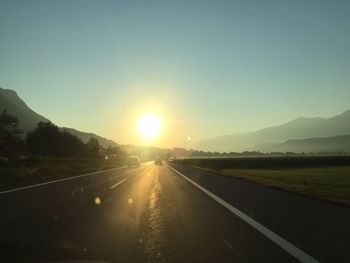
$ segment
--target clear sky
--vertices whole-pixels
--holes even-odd
[[[145,1],[77,1],[29,1],[0,0],[0,87],[14,90],[36,111],[59,125],[97,133],[121,143],[141,143],[135,130],[137,120],[144,112],[153,112],[159,115],[164,122],[160,138],[149,143],[160,146],[189,146],[186,137],[191,136],[194,141],[210,137],[254,130],[282,123],[301,116],[316,117],[329,117],[350,109],[350,1],[309,0],[271,1],[207,1],[203,0],[193,1]]]

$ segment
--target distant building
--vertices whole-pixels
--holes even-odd
[[[184,148],[173,148],[172,151],[172,155],[176,157],[176,158],[180,158],[189,157],[193,151],[192,150],[188,150]]]

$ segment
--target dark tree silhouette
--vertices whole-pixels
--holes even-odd
[[[60,137],[60,143],[61,147],[60,148],[59,153],[61,156],[70,156],[80,154],[85,148],[86,147],[84,143],[78,138],[70,133],[66,131],[62,131]]]
[[[60,132],[57,126],[56,126],[50,122],[39,122],[35,130],[29,133],[26,138],[26,144],[29,151],[33,154],[45,156],[56,156],[58,155],[60,143],[59,144],[60,136]]]
[[[86,153],[88,156],[95,157],[99,155],[100,148],[99,143],[97,139],[93,137],[91,137],[87,143],[86,146]]]
[[[26,140],[26,144],[28,149],[32,154],[44,156],[71,156],[80,154],[84,150],[85,146],[83,142],[75,136],[66,131],[61,132],[58,127],[50,122],[40,122],[37,126],[33,132],[28,133]]]
[[[4,110],[0,116],[0,156],[5,156],[11,158],[17,155],[17,154],[20,149],[22,144],[21,135],[22,131],[18,128],[19,124],[19,120],[15,117],[11,115],[10,115]]]

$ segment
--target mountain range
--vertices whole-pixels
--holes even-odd
[[[23,130],[24,134],[34,129],[39,122],[46,122],[51,121],[46,118],[32,110],[17,94],[14,90],[6,89],[0,87],[0,112],[6,110],[8,114],[15,116],[19,119],[20,123],[20,128]],[[86,142],[92,137],[96,138],[101,146],[105,147],[112,146],[118,146],[119,144],[111,140],[102,137],[95,134],[81,131],[71,128],[63,127],[59,129],[66,130],[79,138],[84,142]]]
[[[227,152],[255,151],[268,152],[285,152],[289,151],[294,152],[350,152],[350,110],[330,118],[298,118],[284,124],[262,129],[252,132],[227,135],[201,141],[194,146],[196,150]],[[39,122],[46,122],[50,120],[32,110],[13,90],[0,88],[0,112],[5,110],[10,114],[16,116],[20,122],[20,128],[26,133],[34,129]],[[115,146],[119,146],[116,142],[91,133],[80,131],[72,128],[60,127],[60,129],[66,130],[86,142],[92,137],[96,138],[102,147]]]
[[[196,145],[196,149],[208,151],[216,151],[220,152],[256,150],[263,152],[280,151],[286,151],[309,152],[309,149],[324,151],[339,151],[340,141],[344,143],[342,149],[348,149],[345,151],[350,152],[350,147],[344,147],[349,144],[350,136],[343,135],[350,135],[350,109],[336,116],[329,118],[299,118],[281,125],[266,128],[252,132],[227,135],[201,141]]]
[[[263,144],[257,145],[250,150],[256,151],[265,152],[289,152],[302,153],[300,152],[309,153],[340,153],[338,152],[345,153],[350,153],[350,135],[344,135],[342,136],[323,137],[315,138],[304,139],[294,140],[288,140],[284,143],[272,144]]]

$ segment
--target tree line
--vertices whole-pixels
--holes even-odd
[[[77,137],[65,130],[60,130],[59,127],[50,122],[42,122],[38,123],[34,130],[23,136],[23,132],[19,127],[20,123],[17,117],[10,115],[4,110],[0,116],[0,157],[5,157],[10,159],[14,159],[20,155],[31,155],[57,157],[97,157],[103,154],[113,156],[124,155],[122,151],[117,147],[113,147],[109,146],[107,149],[103,149],[96,138],[92,137],[85,143]]]

